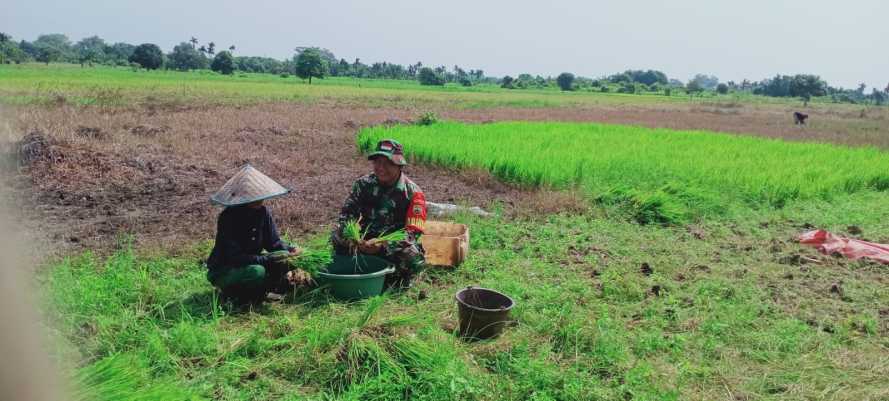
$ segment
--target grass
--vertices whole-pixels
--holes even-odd
[[[832,262],[803,272],[799,266],[783,265],[761,239],[786,235],[788,217],[826,225],[849,210],[817,207],[753,214],[741,223],[704,225],[707,240],[698,240],[682,228],[638,225],[592,215],[553,215],[530,220],[481,219],[464,215],[457,220],[472,225],[472,252],[465,264],[455,271],[430,271],[411,291],[349,304],[338,303],[317,292],[248,312],[217,304],[202,267],[193,261],[207,249],[180,257],[138,256],[128,247],[105,259],[89,254],[68,258],[43,272],[42,287],[62,338],[77,346],[86,376],[96,377],[98,372],[121,370],[136,391],[157,392],[157,383],[191,397],[226,400],[535,400],[838,399],[878,399],[889,395],[884,378],[889,372],[883,358],[887,344],[877,312],[889,302],[889,295],[874,276],[885,275],[885,268],[865,263]],[[512,315],[518,323],[495,341],[464,343],[453,333],[457,322],[454,291],[471,284],[500,289],[518,301]],[[841,279],[847,294],[842,301],[828,291],[829,283]],[[864,226],[866,232],[887,229],[885,218]],[[774,286],[793,272],[799,285]],[[650,276],[639,272],[643,261],[653,267]],[[779,253],[798,252],[797,246],[786,244]],[[107,381],[85,380],[101,391]],[[316,238],[308,247],[320,247],[324,238]]]
[[[171,107],[193,107],[199,105],[237,105],[270,102],[331,102],[368,107],[453,107],[470,109],[500,107],[536,108],[547,107],[577,107],[603,105],[727,102],[742,101],[746,104],[798,104],[798,101],[757,96],[716,96],[692,99],[679,95],[669,97],[655,94],[636,95],[592,92],[563,92],[556,89],[509,90],[493,85],[466,87],[450,84],[440,87],[421,86],[415,81],[362,79],[333,77],[315,81],[310,85],[292,77],[285,78],[270,74],[237,73],[231,76],[225,76],[208,71],[185,72],[165,71],[134,71],[129,68],[95,67],[83,68],[78,65],[60,64],[24,64],[20,65],[0,65],[0,102],[8,104],[47,104],[66,103],[115,107],[137,105]]]
[[[742,208],[730,219],[703,220],[694,228],[636,224],[612,216],[610,208],[597,208],[583,215],[552,215],[517,219],[458,216],[457,221],[472,226],[472,253],[457,271],[428,271],[411,291],[349,304],[338,303],[317,291],[281,303],[246,312],[219,304],[197,261],[208,253],[209,243],[179,257],[162,254],[141,256],[126,245],[109,258],[88,254],[69,257],[43,270],[39,279],[58,337],[76,347],[82,398],[112,398],[140,393],[144,399],[295,400],[545,400],[880,399],[889,396],[885,358],[887,323],[884,316],[889,297],[883,282],[886,267],[818,256],[787,240],[807,225],[841,232],[853,223],[874,240],[889,242],[889,198],[880,192],[862,190],[825,199],[818,197],[789,203],[782,208]],[[518,301],[512,317],[518,322],[497,340],[465,344],[456,337],[457,317],[453,293],[469,284],[499,289]],[[307,259],[296,261],[309,271],[325,261],[326,236],[306,241]],[[796,265],[792,256],[805,252],[820,261],[815,265]],[[830,290],[836,282],[843,286],[842,296]],[[644,263],[651,267],[649,274],[639,268]]]
[[[528,185],[586,190],[603,204],[583,214],[557,214],[515,218],[455,216],[472,229],[470,256],[459,269],[426,271],[412,290],[355,303],[338,303],[318,290],[248,311],[219,303],[199,262],[209,253],[209,243],[172,255],[123,245],[113,255],[78,254],[50,263],[37,274],[48,318],[69,364],[78,367],[70,374],[77,386],[72,399],[359,400],[876,400],[889,399],[886,358],[889,306],[885,266],[822,256],[791,241],[794,235],[812,226],[842,233],[854,225],[869,239],[889,243],[889,198],[885,193],[885,155],[875,150],[780,142],[722,135],[587,124],[493,124],[478,126],[441,123],[430,126],[364,130],[362,140],[389,134],[403,141],[416,162],[488,168],[504,179]],[[0,102],[22,104],[61,102],[96,106],[241,104],[267,102],[345,102],[363,106],[544,107],[686,102],[686,98],[649,96],[502,90],[495,87],[427,88],[408,82],[329,79],[310,85],[266,74],[226,77],[206,73],[138,72],[122,69],[0,65]],[[518,302],[511,315],[517,323],[496,340],[470,343],[458,340],[455,292],[471,284],[505,291]],[[326,235],[300,241],[308,251],[292,263],[312,273],[329,259]],[[636,224],[606,202],[625,206],[636,220],[679,222],[705,216],[691,225]]]
[[[703,217],[724,215],[727,210],[739,207],[782,207],[793,201],[815,199],[827,200],[859,191],[884,191],[889,189],[889,154],[874,148],[846,148],[827,144],[801,143],[698,131],[681,131],[603,124],[506,122],[480,125],[448,122],[425,125],[378,126],[363,129],[358,136],[358,147],[366,151],[383,138],[395,138],[403,143],[410,158],[416,162],[460,168],[481,168],[506,181],[534,187],[578,188],[606,204],[629,205],[633,216],[640,222],[680,223]]]
[[[118,354],[107,357],[78,371],[75,380],[77,385],[71,399],[81,401],[144,401],[171,400],[198,400],[203,399],[192,391],[179,387],[174,382],[167,380],[159,380],[150,374],[151,369],[146,360],[123,354]]]

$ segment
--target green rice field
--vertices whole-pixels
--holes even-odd
[[[328,102],[366,107],[393,106],[402,107],[431,106],[470,109],[500,107],[534,108],[547,107],[583,107],[604,105],[652,104],[702,102],[702,98],[691,100],[683,95],[601,93],[584,91],[564,92],[555,88],[516,90],[503,89],[496,85],[484,84],[467,87],[451,84],[440,86],[423,86],[412,80],[362,79],[336,77],[314,80],[311,85],[293,76],[284,77],[272,74],[238,73],[228,76],[205,70],[188,72],[172,71],[149,71],[99,66],[86,68],[71,64],[32,64],[0,65],[0,104],[56,104],[62,102],[73,104],[112,107],[138,105],[178,106],[250,104],[273,102],[298,102],[307,103]],[[797,104],[792,100],[745,95],[743,96],[709,96],[706,101],[742,101],[753,104]]]
[[[467,124],[451,122],[441,122],[426,126],[418,125],[381,126],[364,129],[358,137],[359,148],[367,150],[382,138],[391,137],[403,142],[410,158],[416,162],[463,168],[483,169],[503,180],[532,187],[577,188],[604,203],[629,204],[640,221],[679,222],[692,218],[719,215],[734,207],[782,207],[792,201],[812,199],[828,200],[834,197],[862,191],[884,191],[889,189],[889,154],[874,148],[846,148],[827,144],[801,143],[698,131],[680,131],[605,124],[508,122],[488,124]]]

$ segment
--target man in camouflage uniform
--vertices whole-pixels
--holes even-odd
[[[331,238],[336,254],[350,255],[356,252],[381,257],[395,264],[397,271],[388,278],[389,285],[409,286],[411,278],[422,269],[424,261],[424,251],[418,239],[423,232],[426,219],[426,206],[424,194],[420,188],[402,172],[403,166],[407,165],[403,152],[403,146],[395,140],[385,139],[380,141],[368,158],[372,163],[373,172],[360,178],[353,184],[352,189],[341,210],[337,226],[334,230]],[[367,230],[365,239],[356,244],[344,238],[342,232],[345,223],[360,218],[361,230]],[[370,240],[404,228],[406,235],[406,240],[394,242],[376,242]]]

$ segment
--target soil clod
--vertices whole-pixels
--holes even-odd
[[[53,162],[61,160],[61,154],[57,154],[43,133],[39,131],[32,131],[23,138],[17,144],[19,164],[25,166],[31,165],[33,163],[40,160],[45,160]]]
[[[382,125],[388,126],[386,127],[397,125],[407,125],[411,124],[411,122],[407,120],[396,118],[390,117],[383,121]]]
[[[663,289],[660,285],[655,285],[651,287],[651,293],[655,296],[660,296]]]
[[[75,135],[83,138],[94,139],[105,139],[107,136],[99,127],[78,126],[75,131]]]
[[[842,283],[837,282],[831,285],[829,291],[831,294],[835,294],[842,298],[844,295],[844,291],[842,287]]]
[[[171,128],[164,126],[139,125],[134,127],[130,128],[129,132],[135,135],[145,137],[155,137],[161,134],[167,133]]]
[[[789,255],[786,255],[779,258],[778,262],[782,264],[799,266],[806,264],[820,264],[821,262],[819,259],[812,257],[799,254],[793,254]]]
[[[711,272],[711,268],[709,266],[700,264],[702,265],[695,265],[693,268],[694,271],[703,273],[707,273]]]
[[[707,239],[706,238],[706,233],[703,228],[700,227],[695,225],[691,225],[687,227],[688,232],[696,239],[701,240]]]

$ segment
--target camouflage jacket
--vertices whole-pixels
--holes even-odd
[[[426,208],[425,197],[419,186],[403,174],[395,184],[390,187],[382,186],[375,175],[371,173],[360,178],[353,184],[352,189],[341,210],[336,227],[332,236],[332,242],[339,253],[350,244],[342,238],[342,229],[347,221],[360,218],[362,230],[367,229],[366,239],[372,239],[401,229],[405,229],[407,240],[395,243],[389,243],[380,256],[401,259],[422,256],[423,251],[418,242],[420,236],[423,232],[426,219]]]

